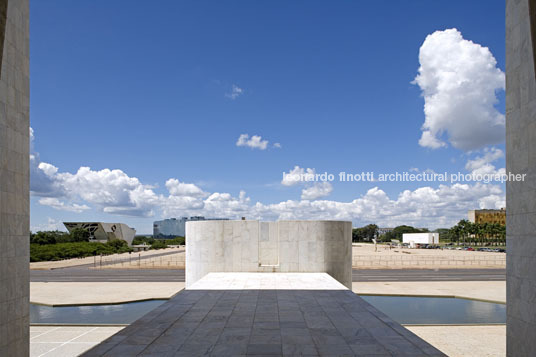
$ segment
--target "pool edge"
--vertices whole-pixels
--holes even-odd
[[[458,295],[450,295],[446,294],[442,295],[436,294],[398,294],[376,293],[356,293],[357,295],[362,296],[377,296],[400,297],[412,297],[435,298],[453,298],[467,300],[476,301],[506,305],[506,302],[499,300],[484,299],[480,298],[470,297]]]

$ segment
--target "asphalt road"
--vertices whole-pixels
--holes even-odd
[[[33,282],[165,282],[169,281],[180,282],[185,282],[185,271],[181,269],[176,270],[168,269],[159,270],[155,269],[91,269],[76,267],[71,268],[66,268],[50,270],[30,270],[30,281]]]
[[[49,270],[31,270],[30,276],[32,282],[162,282],[169,281],[184,282],[185,276],[184,270],[159,269],[142,269],[138,270],[116,269],[90,269],[78,266],[77,267]],[[353,281],[358,282],[405,281],[505,281],[505,269],[444,269],[440,270],[418,269],[359,270],[353,269]]]

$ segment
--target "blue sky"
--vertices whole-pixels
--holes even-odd
[[[62,228],[61,221],[86,220],[121,221],[133,226],[141,233],[151,233],[153,219],[197,214],[268,219],[349,219],[356,225],[376,222],[383,227],[403,223],[433,228],[447,226],[466,216],[467,208],[497,208],[504,204],[504,185],[471,183],[462,187],[447,183],[398,182],[308,183],[284,184],[282,174],[296,168],[330,173],[372,171],[376,173],[432,170],[436,172],[497,172],[504,167],[504,77],[504,1],[254,1],[159,1],[155,4],[127,1],[31,1],[31,126],[33,130],[31,229]],[[248,134],[243,146],[236,145],[241,134]],[[412,83],[422,67],[421,83]],[[425,100],[431,112],[424,116]],[[423,132],[431,132],[432,136],[422,139]],[[257,134],[258,141],[247,141]]]

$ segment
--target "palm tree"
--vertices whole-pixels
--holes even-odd
[[[482,235],[481,244],[483,247],[485,244],[485,243],[489,237],[490,224],[488,222],[484,222],[486,223],[481,224]]]
[[[484,225],[479,223],[475,223],[473,226],[474,235],[475,239],[475,245],[481,244],[483,243]]]
[[[449,235],[451,238],[451,240],[454,239],[457,245],[459,244],[460,236],[461,233],[459,225],[456,225],[449,229]]]
[[[463,219],[458,222],[459,232],[461,233],[463,240],[463,245],[465,246],[466,241],[465,239],[468,234],[470,234],[470,226],[472,225],[470,221]]]
[[[476,241],[476,237],[479,232],[477,231],[478,227],[478,224],[473,223],[469,221],[466,221],[466,227],[467,233],[471,238],[471,244],[474,244]]]
[[[506,226],[504,225],[500,225],[499,235],[501,242],[502,243],[506,243]]]

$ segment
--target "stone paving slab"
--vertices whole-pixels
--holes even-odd
[[[465,356],[478,357],[499,357],[506,356],[506,325],[480,325],[476,326],[406,326],[409,330],[431,343],[449,356],[452,357],[461,357]]]
[[[325,273],[305,273],[297,274],[272,273],[210,273],[188,289],[182,291],[173,298],[84,354],[83,356],[187,356],[288,355],[331,356],[380,355],[443,356],[442,352],[433,347],[379,311]],[[256,287],[244,289],[244,285]]]
[[[54,306],[89,305],[96,304],[112,304],[159,299],[169,299],[184,287],[184,282],[71,282],[30,282],[30,303]]]
[[[506,304],[506,281],[470,281],[466,282],[454,281],[444,281],[440,282],[353,282],[353,291],[358,294],[367,295],[408,296],[425,296],[452,297],[478,300]]]
[[[76,356],[93,347],[103,340],[120,331],[124,327],[118,326],[101,327],[95,326],[30,326],[30,357],[51,357],[55,356],[60,357]]]

